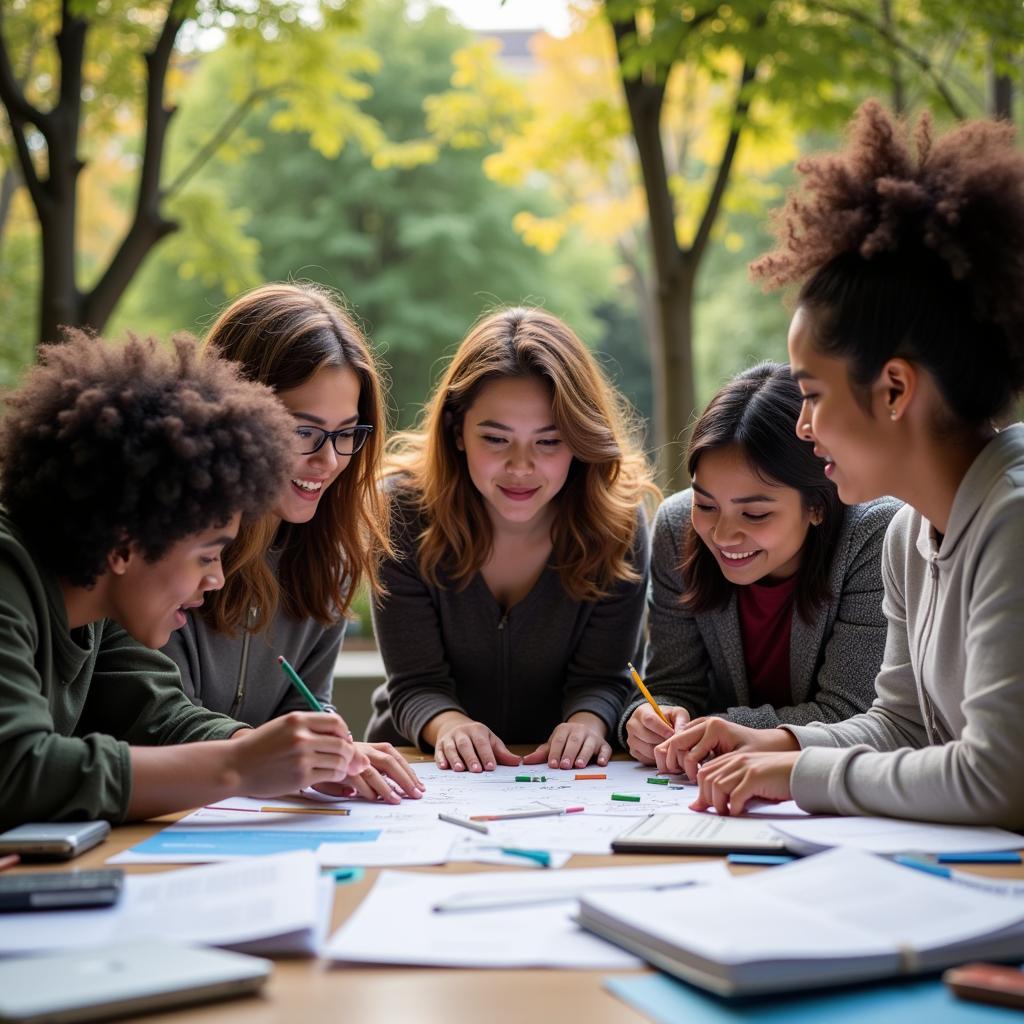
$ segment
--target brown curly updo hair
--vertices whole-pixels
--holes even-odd
[[[7,414],[0,427],[0,500],[40,562],[75,586],[91,586],[105,570],[108,553],[133,543],[147,560],[158,561],[178,540],[229,521],[236,513],[259,514],[277,497],[290,471],[292,420],[268,388],[242,379],[236,366],[212,353],[201,352],[193,340],[181,335],[165,347],[153,339],[130,338],[124,345],[110,344],[80,331],[68,330],[66,343],[41,348],[40,364],[29,370],[20,386],[6,397]]]
[[[873,100],[862,105],[852,123],[847,147],[841,153],[805,159],[796,166],[804,181],[774,218],[778,247],[752,264],[752,275],[772,287],[800,282],[797,304],[809,314],[818,350],[848,360],[851,383],[861,400],[889,358],[902,357],[919,364],[933,375],[957,426],[971,428],[1004,413],[1024,386],[1024,155],[1013,146],[1013,126],[986,120],[960,124],[940,137],[926,113],[912,132]]]

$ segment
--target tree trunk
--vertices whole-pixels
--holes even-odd
[[[1013,82],[1009,76],[999,74],[993,71],[991,78],[992,84],[992,117],[1013,123]]]
[[[44,134],[47,146],[47,178],[41,182],[41,203],[37,205],[41,231],[42,267],[39,336],[40,343],[60,342],[60,326],[81,324],[81,296],[76,282],[77,224],[77,184],[82,165],[77,154],[81,116],[82,71],[87,25],[85,21],[73,15],[68,0],[64,0],[61,27],[55,40],[60,61],[60,85],[58,102],[48,116]]]
[[[660,335],[663,347],[663,358],[655,372],[656,388],[662,395],[661,406],[663,421],[659,426],[659,434],[666,439],[659,449],[659,475],[668,491],[674,492],[689,486],[689,473],[684,459],[696,406],[693,360],[693,305],[696,264],[689,260],[682,260],[674,277],[659,286],[657,304]]]

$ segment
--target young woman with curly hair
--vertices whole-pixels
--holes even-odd
[[[385,424],[381,384],[372,353],[356,323],[327,290],[312,284],[273,283],[258,287],[232,302],[215,321],[205,339],[205,346],[240,365],[242,374],[271,388],[291,415],[289,478],[271,506],[261,516],[243,518],[238,539],[225,554],[225,585],[200,608],[189,610],[185,626],[174,634],[164,651],[178,664],[186,693],[206,707],[257,725],[306,705],[280,669],[278,655],[286,657],[325,707],[332,711],[333,670],[353,596],[363,581],[379,594],[379,559],[389,548],[386,498],[377,484]],[[360,796],[398,803],[399,793],[418,798],[422,789],[414,772],[389,743],[358,745],[371,764],[353,784]]]
[[[885,635],[880,561],[883,536],[900,503],[888,497],[844,508],[811,445],[794,433],[803,399],[787,365],[765,362],[740,373],[717,392],[693,428],[687,459],[692,487],[670,497],[660,506],[654,525],[645,678],[670,724],[666,725],[642,696],[628,704],[619,727],[622,741],[636,759],[669,773],[681,771],[677,734],[694,716],[712,714],[755,729],[820,721],[836,722],[866,710],[875,698],[874,680],[882,660]]]
[[[8,411],[0,429],[0,762],[0,825],[75,818],[140,819],[245,793],[271,795],[317,783],[336,782],[366,766],[338,717],[301,712],[255,730],[193,705],[181,690],[175,665],[157,651],[207,593],[223,586],[220,552],[234,539],[241,515],[258,515],[278,493],[288,472],[290,420],[267,389],[243,380],[231,363],[199,352],[187,338],[163,348],[150,339],[114,346],[72,331],[65,344],[45,347],[39,364],[6,399]]]
[[[889,527],[882,556],[888,636],[873,708],[844,722],[755,731],[722,720],[691,725],[686,768],[692,773],[708,752],[721,754],[700,769],[698,807],[739,813],[750,798],[794,799],[809,812],[898,816],[945,822],[1024,828],[1024,647],[1020,632],[1024,617],[1024,424],[1004,425],[1024,384],[1024,154],[1013,147],[1011,126],[988,122],[966,123],[937,138],[927,117],[921,119],[914,141],[873,101],[860,110],[845,153],[804,162],[805,192],[790,199],[779,221],[781,247],[754,265],[755,274],[773,284],[801,283],[788,341],[791,365],[805,398],[797,432],[812,442],[845,503],[891,492],[908,502]]]
[[[625,663],[637,653],[647,577],[648,542],[643,497],[654,492],[645,460],[629,439],[620,400],[581,341],[564,323],[541,309],[513,308],[494,313],[476,325],[459,347],[427,404],[419,430],[398,436],[392,461],[397,555],[383,566],[386,592],[375,605],[374,620],[388,679],[376,692],[369,736],[432,747],[439,767],[475,771],[521,762],[505,744],[542,742],[524,761],[565,768],[609,760],[611,736],[630,685]]]

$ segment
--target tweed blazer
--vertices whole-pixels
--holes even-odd
[[[751,728],[772,728],[784,723],[836,722],[865,711],[875,698],[874,682],[883,658],[886,632],[881,567],[882,544],[887,526],[902,504],[894,498],[884,498],[845,508],[829,576],[832,597],[808,624],[794,609],[790,636],[791,704],[778,708],[768,704],[751,707],[735,592],[724,608],[695,614],[682,607],[679,600],[687,588],[680,568],[685,541],[691,528],[691,489],[665,499],[655,519],[648,607],[648,639],[645,656],[645,682],[660,705],[685,707],[692,717],[714,713]],[[625,724],[644,698],[638,697],[627,705],[618,727],[620,742],[626,745]]]

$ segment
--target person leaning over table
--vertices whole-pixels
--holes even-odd
[[[885,620],[882,610],[881,550],[884,532],[901,503],[888,497],[844,508],[811,445],[795,435],[802,398],[787,365],[766,362],[739,373],[715,395],[693,429],[687,459],[692,487],[665,500],[655,518],[645,673],[647,685],[671,725],[666,725],[642,696],[628,704],[619,726],[622,742],[636,759],[668,772],[680,772],[682,751],[674,735],[693,718],[710,713],[752,728],[842,720],[867,709],[875,697],[874,682],[884,652]]]
[[[696,808],[739,814],[751,798],[789,799],[811,812],[868,815],[1024,829],[1024,572],[1024,424],[1005,425],[1024,389],[1024,156],[1014,144],[1012,125],[985,121],[962,124],[939,137],[925,115],[913,136],[872,100],[860,108],[844,152],[804,163],[805,191],[792,195],[779,220],[780,248],[753,265],[756,275],[776,285],[800,283],[788,340],[791,368],[804,397],[798,435],[813,443],[843,501],[851,504],[891,492],[907,502],[890,524],[883,550],[884,609],[888,620],[886,650],[871,709],[846,721],[757,730],[715,719],[699,719],[680,734],[685,766],[699,781]],[[718,756],[696,771],[709,752]]]
[[[237,542],[225,554],[225,584],[200,607],[188,610],[186,624],[172,635],[164,650],[179,666],[184,689],[195,703],[257,725],[307,705],[277,663],[280,654],[294,667],[321,705],[331,712],[334,667],[351,601],[363,582],[379,592],[379,562],[389,549],[387,500],[379,485],[379,465],[386,425],[381,380],[369,345],[352,317],[330,291],[311,283],[268,283],[245,293],[223,309],[204,340],[205,346],[238,364],[242,374],[271,388],[292,417],[290,473],[274,503],[260,516],[243,519]],[[370,765],[352,780],[352,795],[390,803],[421,796],[422,786],[414,771],[390,743],[355,744]],[[348,787],[333,789],[334,795],[348,795]]]
[[[644,499],[655,492],[646,461],[627,430],[621,399],[605,378],[592,354],[567,325],[543,309],[511,308],[488,315],[464,338],[426,407],[421,430],[400,436],[392,460],[396,557],[384,562],[385,595],[374,604],[374,625],[389,678],[376,692],[368,736],[432,748],[439,767],[475,771],[521,763],[505,744],[541,742],[523,761],[568,769],[609,761],[614,727],[631,684],[625,666],[639,648],[649,547]]]
[[[0,431],[0,829],[31,821],[87,819],[133,820],[205,804],[236,794],[273,795],[318,783],[340,781],[366,767],[338,716],[298,712],[251,731],[234,720],[193,706],[182,690],[174,663],[156,651],[185,620],[186,611],[223,584],[220,554],[235,536],[241,514],[259,514],[280,492],[290,465],[290,419],[267,388],[241,380],[231,363],[198,353],[193,342],[179,337],[171,347],[134,339],[118,347],[74,331],[63,344],[43,347],[38,364],[8,397]]]

